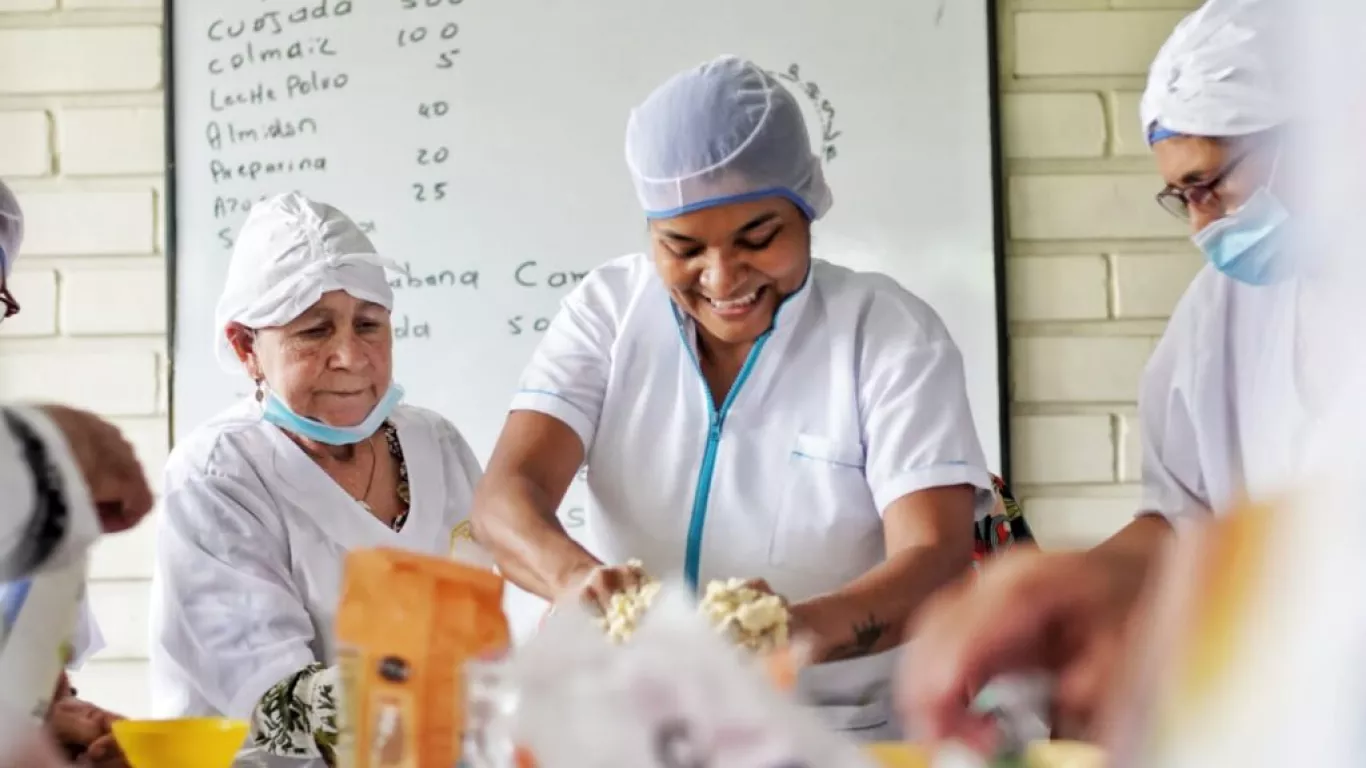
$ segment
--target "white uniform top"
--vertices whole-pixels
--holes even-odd
[[[246,719],[266,690],[312,663],[335,663],[334,617],[338,606],[345,553],[356,548],[391,547],[444,556],[451,551],[455,526],[466,520],[481,468],[467,443],[448,420],[425,409],[401,405],[392,414],[407,465],[411,494],[410,517],[398,533],[361,507],[281,430],[259,419],[259,408],[249,401],[228,410],[195,431],[174,449],[166,465],[164,507],[157,520],[156,565],[152,590],[152,707],[157,717],[220,715]]]
[[[33,473],[42,469],[33,467],[21,441],[11,430],[0,426],[0,484],[9,508],[0,523],[0,554],[0,573],[11,573],[17,568],[9,563],[10,553],[15,553],[15,560],[28,561],[25,566],[47,566],[64,564],[72,556],[83,554],[99,533],[97,520],[79,518],[66,521],[56,529],[62,536],[49,541],[52,550],[46,554],[46,561],[35,563],[31,551],[38,542],[25,540],[42,528],[33,517],[40,505],[36,504]],[[55,475],[66,483],[84,483],[83,479],[60,432],[42,412],[31,408],[0,408],[8,417],[22,419],[39,443],[49,465],[56,468]],[[94,655],[103,649],[105,642],[87,598],[82,600],[71,640],[72,658],[67,669],[77,670]],[[89,516],[89,507],[70,499],[64,499],[65,513],[75,516]],[[0,595],[12,587],[4,583],[0,588]],[[49,506],[41,506],[43,512],[52,511]],[[15,572],[16,577],[31,575]]]
[[[776,591],[797,602],[840,587],[885,560],[881,513],[895,500],[914,491],[963,483],[989,490],[990,479],[970,413],[960,353],[934,310],[884,275],[854,272],[816,259],[804,287],[783,302],[772,330],[756,342],[726,401],[715,407],[697,366],[693,323],[676,310],[649,257],[631,254],[592,271],[566,299],[523,376],[511,409],[542,411],[573,428],[585,444],[589,498],[585,545],[608,564],[639,558],[655,576],[694,575],[698,584],[725,577],[763,577]],[[830,712],[837,728],[877,728],[888,721],[886,690],[895,656],[891,652],[810,669],[802,685],[819,704],[843,706]]]
[[[1183,295],[1145,371],[1140,393],[1139,411],[1143,443],[1143,511],[1155,511],[1173,520],[1224,510],[1244,497],[1258,498],[1282,488],[1293,479],[1309,420],[1296,370],[1304,370],[1300,356],[1302,283],[1295,280],[1265,287],[1240,284],[1207,265]]]

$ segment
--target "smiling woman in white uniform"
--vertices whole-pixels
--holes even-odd
[[[220,358],[229,369],[250,374],[257,394],[209,421],[176,446],[166,466],[164,508],[158,519],[151,661],[154,713],[160,717],[223,715],[252,720],[254,744],[268,752],[318,760],[335,740],[335,653],[333,625],[346,553],[355,548],[390,547],[446,556],[462,531],[481,468],[454,425],[433,412],[400,404],[402,389],[392,381],[392,295],[380,256],[354,223],[335,209],[290,193],[254,205],[239,235],[216,316]]]
[[[831,199],[796,100],[783,86],[750,62],[728,56],[673,76],[632,113],[627,130],[626,158],[649,223],[650,253],[621,257],[593,271],[566,300],[526,370],[475,502],[474,528],[510,580],[549,600],[577,591],[599,601],[640,575],[622,564],[636,557],[655,576],[681,574],[693,585],[728,577],[761,579],[790,602],[794,620],[814,637],[821,667],[809,671],[802,684],[840,727],[880,736],[887,722],[886,686],[901,628],[923,598],[970,565],[976,502],[990,499],[990,479],[969,411],[961,355],[935,311],[885,275],[854,272],[811,257],[811,224],[830,208]],[[554,513],[577,470],[586,462],[590,500],[587,548],[567,536]]]

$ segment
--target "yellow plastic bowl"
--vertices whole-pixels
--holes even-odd
[[[929,768],[930,760],[924,749],[912,743],[896,742],[880,742],[864,745],[864,751],[880,768]]]
[[[228,768],[246,740],[248,729],[247,722],[222,718],[168,720],[124,720],[113,723],[112,729],[115,739],[132,768]]]

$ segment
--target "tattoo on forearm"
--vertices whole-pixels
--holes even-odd
[[[852,637],[851,641],[835,647],[831,652],[828,660],[832,661],[852,658],[868,655],[884,636],[889,628],[889,623],[879,620],[874,614],[870,614],[865,621],[857,622],[852,626]]]

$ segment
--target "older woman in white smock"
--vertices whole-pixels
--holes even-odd
[[[229,369],[249,374],[256,393],[200,427],[174,449],[166,467],[164,509],[158,521],[151,658],[154,714],[162,717],[220,715],[251,719],[253,745],[267,753],[317,759],[328,755],[336,735],[333,625],[345,555],[352,549],[384,546],[444,556],[470,528],[464,523],[481,470],[469,446],[452,424],[433,412],[402,404],[402,389],[392,378],[391,294],[383,260],[358,226],[335,208],[290,193],[254,205],[238,238],[216,316],[220,357]]]

